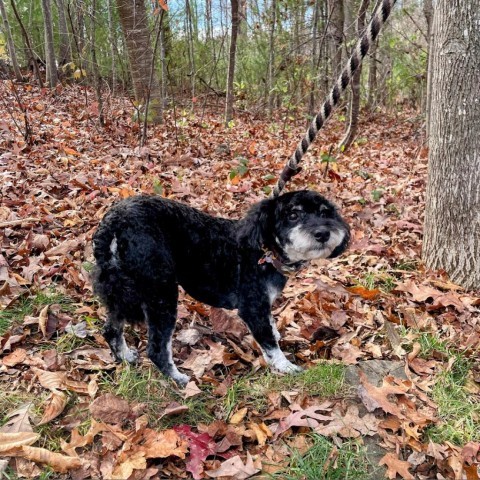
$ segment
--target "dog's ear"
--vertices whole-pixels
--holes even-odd
[[[270,199],[266,199],[254,205],[243,219],[241,219],[239,223],[238,238],[240,245],[252,248],[261,248],[267,239],[268,234],[271,229],[271,223],[272,211],[274,207],[273,203],[274,201]]]

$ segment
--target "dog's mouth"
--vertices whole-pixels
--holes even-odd
[[[346,234],[343,230],[324,230],[311,233],[297,226],[289,234],[287,243],[283,246],[283,250],[286,256],[292,263],[330,257],[336,248],[341,245],[345,238]]]

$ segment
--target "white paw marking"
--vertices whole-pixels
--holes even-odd
[[[123,360],[128,362],[129,363],[137,363],[139,359],[139,355],[137,351],[134,349],[129,349],[125,341],[124,337],[122,337],[120,341],[120,344],[118,349],[117,350],[117,354],[120,360]]]
[[[175,366],[174,365],[172,371],[170,375],[172,379],[176,382],[178,386],[182,388],[186,386],[190,380],[190,377],[186,375],[179,372]]]
[[[264,357],[268,364],[274,369],[282,373],[298,373],[304,371],[300,366],[295,365],[288,360],[280,349],[279,347],[269,350],[264,350]]]

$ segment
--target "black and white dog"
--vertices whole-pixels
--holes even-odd
[[[236,309],[258,343],[268,364],[279,372],[296,372],[302,369],[288,361],[278,344],[280,336],[270,312],[272,304],[285,286],[287,273],[298,269],[307,261],[318,258],[331,258],[340,255],[347,247],[350,237],[349,228],[332,204],[323,197],[313,191],[297,191],[261,201],[253,206],[244,218],[235,220],[213,217],[181,203],[159,197],[142,195],[120,201],[104,217],[94,236],[94,253],[96,260],[94,279],[94,289],[108,309],[108,317],[105,327],[104,336],[117,360],[135,363],[139,356],[136,351],[127,347],[123,332],[125,322],[146,321],[148,326],[148,356],[159,369],[182,387],[189,381],[189,377],[179,372],[173,361],[171,344],[176,318],[179,284],[195,299],[215,307]]]

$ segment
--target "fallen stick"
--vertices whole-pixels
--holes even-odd
[[[28,217],[23,219],[13,220],[8,221],[0,222],[0,228],[3,228],[12,227],[25,224],[36,223],[41,221],[41,219]]]

